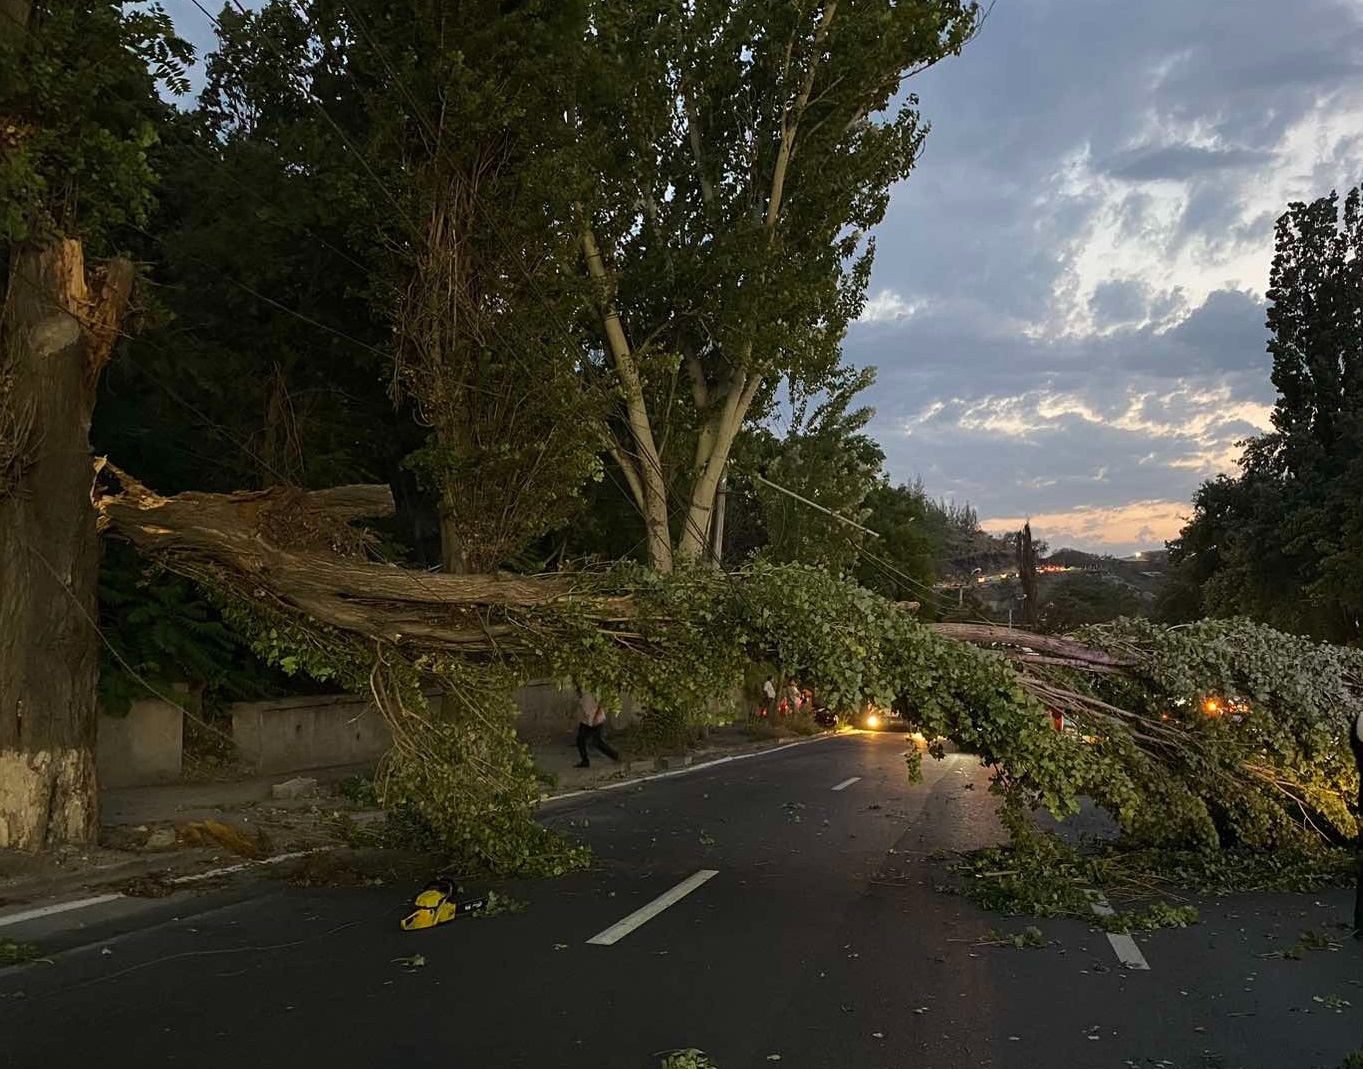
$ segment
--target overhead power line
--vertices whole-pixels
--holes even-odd
[[[875,538],[881,537],[878,533],[855,522],[829,509],[769,480],[760,474],[753,474],[753,479],[775,490],[840,522]]]

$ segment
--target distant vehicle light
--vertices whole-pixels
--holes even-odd
[[[866,721],[868,728],[873,729],[879,728],[881,723],[881,718],[876,714],[872,714],[868,716]]]

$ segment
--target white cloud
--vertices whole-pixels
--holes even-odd
[[[1329,191],[1320,174],[1324,163],[1327,184],[1363,162],[1363,89],[1355,87],[1325,96],[1288,127],[1272,151],[1254,155],[1224,140],[1203,116],[1181,122],[1168,114],[1149,109],[1143,129],[1132,138],[1129,151],[1168,162],[1168,176],[1129,173],[1093,157],[1087,144],[1075,151],[1052,176],[1050,195],[1058,200],[1084,196],[1096,202],[1088,226],[1075,243],[1069,269],[1055,288],[1050,317],[1035,327],[1041,334],[1102,334],[1093,316],[1092,297],[1104,284],[1141,282],[1155,292],[1181,291],[1189,306],[1196,307],[1217,289],[1235,288],[1260,296],[1268,290],[1270,223],[1293,200],[1308,200]],[[1216,160],[1255,161],[1222,167]],[[1200,159],[1206,167],[1199,172],[1193,164]]]
[[[907,300],[894,290],[882,289],[867,298],[859,323],[886,323],[909,319],[922,311],[925,306],[924,302]]]

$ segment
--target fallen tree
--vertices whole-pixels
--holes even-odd
[[[674,737],[707,720],[714,696],[732,691],[752,661],[767,661],[814,687],[835,707],[894,703],[931,735],[949,738],[995,768],[995,788],[1016,806],[1044,806],[1063,816],[1089,795],[1113,813],[1133,841],[1168,846],[1308,847],[1354,835],[1357,780],[1345,735],[1363,695],[1363,651],[1320,645],[1244,621],[1213,621],[1167,630],[1143,621],[1120,621],[1062,639],[984,625],[925,625],[895,604],[836,576],[806,567],[757,565],[729,576],[702,568],[663,575],[630,565],[538,576],[431,574],[374,560],[373,540],[349,522],[392,510],[385,487],[161,496],[104,464],[96,504],[102,530],[128,539],[167,568],[197,579],[263,657],[284,667],[372,693],[395,736],[379,785],[386,802],[414,806],[453,848],[501,872],[557,871],[576,861],[530,821],[537,792],[529,755],[515,738],[510,690],[532,671],[574,677],[609,700],[627,692],[641,699],[647,730]],[[434,676],[453,696],[438,711],[426,707],[421,686]],[[1075,730],[1056,732],[1054,712],[1063,713]]]

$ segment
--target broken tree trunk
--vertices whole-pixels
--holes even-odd
[[[379,641],[422,648],[440,648],[472,654],[517,648],[533,637],[515,624],[487,621],[487,609],[536,609],[579,596],[572,576],[461,575],[420,571],[366,560],[365,549],[371,539],[347,525],[350,520],[392,514],[394,503],[388,486],[351,486],[311,492],[290,488],[228,494],[188,492],[169,497],[160,496],[112,466],[101,462],[103,490],[96,499],[101,529],[111,529],[171,569],[211,583],[216,580],[301,612],[324,624]],[[626,599],[590,596],[591,606],[603,623],[627,613]]]
[[[536,646],[533,631],[502,613],[494,624],[489,618],[490,610],[532,611],[572,600],[606,631],[630,642],[634,604],[627,592],[605,596],[593,577],[563,573],[535,576],[431,573],[366,560],[367,536],[347,525],[352,520],[390,515],[394,504],[388,486],[351,486],[311,492],[290,488],[223,494],[188,492],[168,497],[160,496],[112,466],[100,461],[105,476],[96,502],[100,523],[174,570],[202,579],[215,577],[304,613],[326,624],[382,642],[475,654]],[[1127,670],[1133,663],[1084,646],[1072,640],[990,625],[930,624],[942,636],[979,646],[998,647],[1017,663],[1053,664],[1099,672]]]
[[[94,749],[100,638],[96,626],[99,544],[91,498],[92,476],[88,435],[99,374],[108,358],[135,276],[128,261],[114,260],[87,279],[80,242],[64,240],[45,247],[21,249],[14,253],[0,326],[0,846],[34,851],[59,842],[92,842],[99,828]]]

